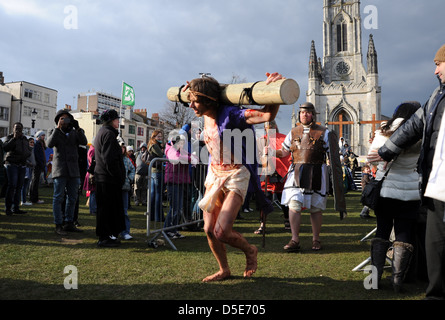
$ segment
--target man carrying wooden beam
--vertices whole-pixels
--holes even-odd
[[[243,109],[238,106],[225,106],[221,101],[222,86],[212,77],[203,77],[190,81],[181,92],[189,91],[190,106],[198,117],[204,117],[204,139],[210,154],[210,162],[209,169],[205,184],[206,192],[199,204],[204,213],[205,231],[207,235],[209,245],[219,265],[219,271],[203,279],[203,282],[220,281],[228,278],[231,274],[228,262],[225,245],[227,244],[243,251],[246,257],[246,266],[243,277],[249,278],[257,271],[257,247],[251,244],[239,233],[232,229],[237,215],[244,201],[249,185],[255,190],[259,206],[265,215],[274,210],[271,202],[267,199],[261,189],[258,173],[258,165],[256,157],[248,160],[246,155],[247,143],[242,144],[242,159],[236,159],[233,149],[233,139],[225,139],[227,131],[233,131],[250,132],[252,137],[251,141],[255,144],[255,137],[253,125],[270,121],[274,119],[279,109],[280,104],[266,105],[260,110]],[[266,85],[283,79],[282,75],[275,73],[271,74],[267,73]]]

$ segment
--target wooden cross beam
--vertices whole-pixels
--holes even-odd
[[[339,136],[339,137],[343,137],[343,125],[351,125],[355,123],[352,121],[343,121],[343,114],[340,114],[339,117],[339,121],[333,122],[327,122],[328,125],[339,125],[339,131],[340,129]]]
[[[370,121],[361,121],[358,123],[363,124],[372,124],[372,136],[373,138],[376,130],[376,125],[386,121],[387,120],[376,120],[376,116],[374,113],[372,116],[372,120]]]

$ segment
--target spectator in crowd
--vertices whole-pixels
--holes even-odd
[[[84,181],[83,188],[86,192],[88,198],[88,202],[89,210],[90,214],[95,216],[97,211],[96,194],[95,192],[96,188],[94,179],[95,157],[95,151],[94,144],[95,139],[94,137],[90,146],[87,154],[88,168],[85,177]]]
[[[96,184],[96,198],[97,204],[96,227],[96,234],[99,239],[97,245],[100,247],[116,247],[120,245],[120,240],[117,238],[121,232],[125,230],[125,218],[122,194],[122,186],[124,185],[126,176],[122,154],[122,150],[117,140],[119,124],[119,115],[115,110],[111,109],[104,112],[100,118],[103,124],[95,139],[95,159],[96,163],[94,171],[94,177]]]
[[[361,181],[362,193],[365,188],[365,187],[373,178],[371,171],[371,169],[369,165],[365,165],[362,169],[362,174]],[[370,212],[370,208],[366,206],[364,206],[361,211],[360,216],[361,218],[366,219],[372,218],[372,216],[368,213]]]
[[[136,169],[136,158],[134,152],[134,148],[131,146],[127,146],[126,149],[127,155],[135,169]],[[128,191],[128,209],[131,209],[131,200],[133,199],[134,193],[134,177],[131,182],[131,189],[129,193]]]
[[[45,140],[46,136],[45,132],[39,131],[36,135],[36,140],[33,152],[35,157],[36,164],[33,171],[31,183],[30,188],[30,201],[34,204],[41,204],[45,202],[39,198],[39,190],[42,173],[46,172],[45,171],[46,163],[46,156],[45,152],[46,148]]]
[[[133,146],[127,146],[127,155],[132,162],[132,163],[136,168],[136,159]]]
[[[7,188],[5,198],[5,211],[6,215],[19,214],[27,213],[19,208],[21,192],[26,171],[26,162],[32,151],[29,146],[29,142],[27,138],[23,133],[23,126],[19,121],[13,125],[13,133],[7,136],[6,140],[3,146],[3,148],[6,153],[5,158],[5,165],[7,177]]]
[[[27,201],[28,194],[29,190],[29,187],[31,180],[34,168],[36,163],[35,159],[34,154],[32,151],[30,156],[27,160],[25,178],[24,177],[24,182],[21,193],[21,205],[25,205],[28,206],[32,205],[32,203]],[[29,138],[29,146],[33,151],[35,142],[33,137]]]
[[[286,157],[278,158],[267,154],[267,150],[260,150],[260,158],[262,162],[264,181],[261,182],[261,186],[266,193],[269,199],[274,203],[279,203],[284,217],[284,225],[285,229],[290,230],[289,217],[289,210],[288,206],[280,204],[283,190],[284,188],[284,183],[291,161],[291,154]],[[262,141],[261,145],[265,148],[269,148],[273,150],[282,150],[282,145],[287,135],[281,134],[275,121],[267,122],[264,125],[266,135],[262,137]],[[255,234],[261,234],[265,231],[263,222],[261,223],[260,228],[255,231]]]
[[[120,146],[121,146],[123,161],[125,169],[125,181],[122,187],[122,194],[123,206],[125,217],[125,230],[121,232],[120,236],[125,240],[130,240],[134,238],[130,234],[130,219],[128,215],[128,209],[129,193],[131,190],[131,181],[133,181],[135,176],[135,168],[128,156],[126,149],[125,142],[122,137],[118,137],[118,141]]]
[[[136,171],[134,187],[135,201],[135,205],[137,206],[141,204],[145,206],[147,200],[148,178],[148,166],[147,161],[149,155],[147,151],[147,146],[144,142],[140,147],[139,150],[136,154]]]
[[[437,51],[434,61],[436,66],[435,74],[439,81],[439,86],[434,90],[426,104],[392,136],[378,152],[374,159],[389,161],[395,158],[405,148],[412,145],[422,138],[422,146],[418,166],[418,170],[421,175],[421,185],[422,207],[427,209],[427,217],[425,243],[429,283],[426,293],[426,299],[431,300],[436,299],[443,300],[445,296],[445,213],[445,193],[442,188],[445,175],[439,168],[443,168],[441,160],[444,156],[442,148],[445,126],[444,114],[445,106],[445,44]]]
[[[189,163],[191,162],[192,156],[189,154],[185,145],[186,138],[184,136],[178,135],[168,142],[165,149],[166,158],[170,160],[166,163],[165,174],[165,181],[167,188],[167,195],[170,207],[164,223],[164,228],[166,228],[178,225],[180,221],[181,211],[183,208],[183,201],[184,185],[188,185],[191,181],[189,173]],[[184,236],[175,228],[168,230],[167,235],[172,238],[177,239],[184,238]]]
[[[55,119],[56,127],[49,136],[47,143],[49,148],[53,148],[54,152],[52,167],[52,177],[54,185],[53,206],[54,222],[56,226],[56,233],[60,235],[66,235],[66,232],[82,232],[74,225],[74,212],[77,199],[80,182],[80,175],[78,161],[78,149],[79,145],[86,145],[87,141],[83,129],[80,128],[78,123],[66,108],[57,112]],[[65,217],[63,220],[62,203],[66,192],[65,213]]]
[[[371,242],[371,263],[378,271],[378,282],[381,278],[386,259],[386,253],[391,244],[390,239],[391,234],[394,230],[395,239],[392,244],[393,248],[392,271],[392,283],[395,291],[399,293],[412,261],[416,236],[414,232],[420,209],[419,175],[416,169],[421,147],[421,140],[412,146],[405,148],[395,160],[389,164],[379,161],[377,168],[376,179],[381,180],[387,171],[388,174],[383,182],[378,203],[375,212],[377,219],[377,230],[374,238]],[[392,118],[382,125],[381,129],[377,130],[369,152],[370,155],[374,155],[396,131],[402,125],[421,107],[419,102],[406,102],[397,107]],[[368,162],[374,162],[369,157]]]
[[[163,181],[162,172],[163,162],[153,163],[152,169],[151,176],[150,211],[152,215],[151,219],[157,222],[161,222],[164,221],[164,216],[162,208],[162,197]],[[161,130],[155,130],[152,134],[148,146],[149,159],[164,158],[163,134]]]

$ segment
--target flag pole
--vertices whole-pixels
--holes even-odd
[[[121,138],[121,129],[122,113],[123,102],[124,94],[123,92],[124,88],[124,81],[122,81],[121,96],[121,101],[119,113],[119,128],[118,133],[119,131],[119,135]]]

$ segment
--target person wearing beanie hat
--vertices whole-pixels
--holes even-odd
[[[39,131],[35,134],[35,138],[38,139],[42,136],[45,136],[46,135],[44,131]]]
[[[434,59],[435,65],[436,63],[436,68],[435,73],[436,75],[440,80],[443,85],[445,82],[445,45],[443,45],[438,51]]]
[[[418,171],[421,176],[421,182],[420,191],[422,199],[422,205],[427,211],[426,231],[424,240],[427,276],[429,284],[426,290],[426,299],[445,299],[445,219],[444,215],[445,209],[445,198],[441,183],[445,178],[445,170],[440,170],[443,166],[442,160],[445,156],[442,148],[445,135],[445,44],[438,49],[434,58],[435,68],[434,74],[440,81],[439,86],[434,90],[426,104],[415,113],[404,125],[399,128],[377,152],[368,156],[368,160],[373,162],[382,161],[392,161],[405,149],[421,140],[422,144],[418,164]]]
[[[443,45],[437,52],[435,57],[434,60],[434,61],[439,62],[445,62],[445,45]]]

